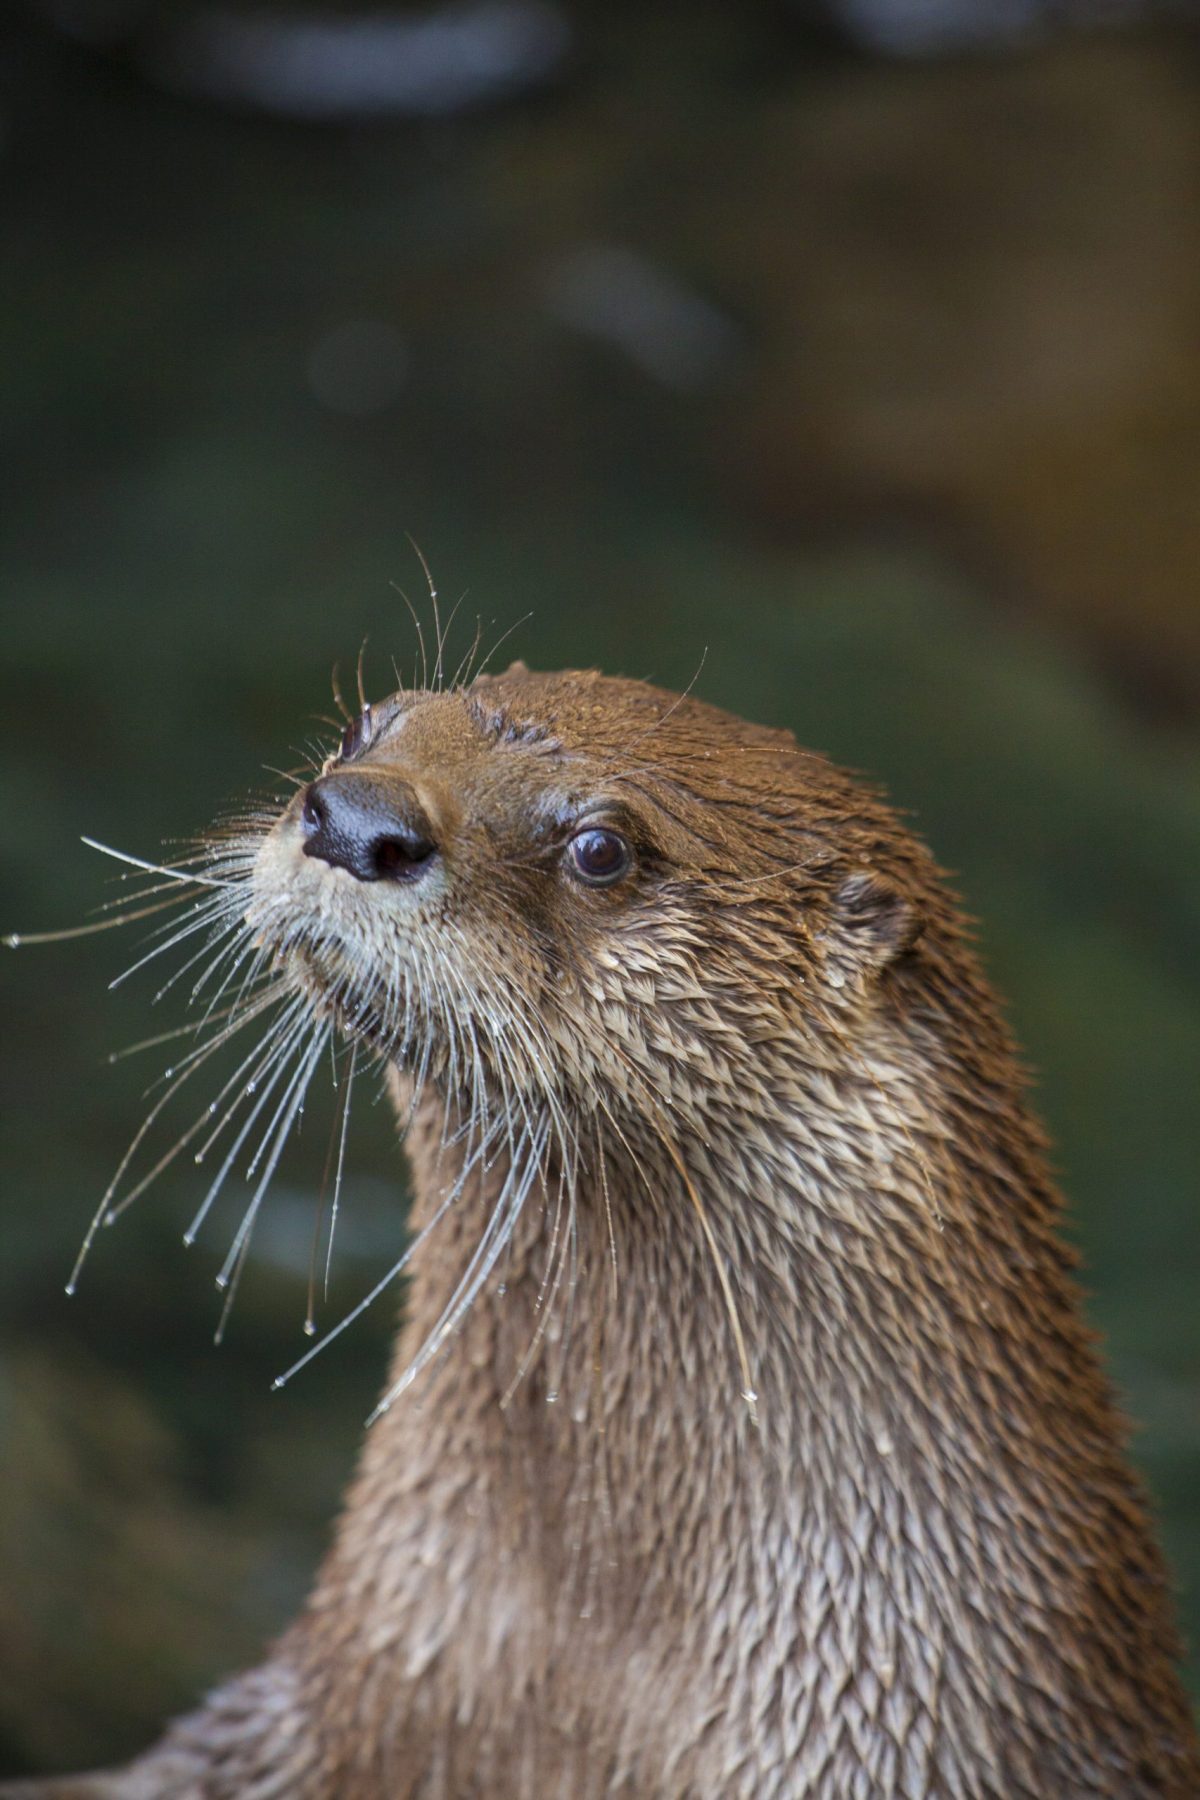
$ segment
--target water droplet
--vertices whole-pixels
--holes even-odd
[[[208,1114],[211,1116],[215,1114],[217,1110],[217,1104],[216,1101],[210,1103],[208,1109]]]
[[[257,1088],[257,1081],[252,1079],[246,1084],[245,1093],[248,1095],[255,1093]]]
[[[14,933],[6,936],[5,941],[6,947],[15,948],[19,947],[21,943],[21,939],[19,934]],[[68,1292],[72,1291],[69,1287]]]
[[[199,1166],[203,1162],[205,1152],[202,1150],[195,1153],[194,1158],[195,1165]]]
[[[305,1335],[310,1337],[316,1334],[316,1326],[315,1321],[311,1318],[306,1318],[303,1325],[303,1330]]]
[[[829,964],[826,969],[826,977],[828,982],[832,987],[840,989],[845,985],[845,973],[835,965]]]
[[[174,1071],[173,1066],[168,1066],[163,1073],[163,1079],[169,1079],[173,1077]]]
[[[548,1405],[556,1403],[559,1397],[557,1390],[549,1390],[546,1396],[546,1402]]]
[[[185,1247],[190,1248],[194,1245],[195,1239],[195,1234],[193,1230],[189,1229],[183,1235],[183,1243]]]
[[[890,1435],[882,1432],[875,1440],[877,1452],[882,1456],[890,1456],[894,1451],[894,1443]]]
[[[507,1284],[504,1282],[500,1282],[497,1287],[496,1292],[498,1296],[503,1297],[507,1292]]]
[[[73,1280],[67,1283],[64,1290],[67,1296],[73,1297],[76,1291],[76,1286]]]
[[[219,1291],[224,1291],[228,1285],[228,1276],[219,1273],[215,1280],[215,1285]]]
[[[742,1392],[742,1397],[747,1404],[752,1406],[756,1404],[759,1396],[755,1390],[748,1388]]]

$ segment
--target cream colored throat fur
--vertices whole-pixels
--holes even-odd
[[[128,1770],[29,1790],[116,1800],[484,1800],[668,1800],[1186,1799],[1200,1783],[1162,1563],[1057,1232],[1058,1204],[1006,1032],[938,869],[877,795],[777,733],[652,688],[588,674],[537,676],[518,666],[461,691],[403,693],[359,722],[346,747],[252,844],[243,884],[245,929],[287,1006],[388,1064],[415,1188],[410,1290],[388,1385],[309,1604],[258,1669],[229,1683]],[[590,829],[614,836],[623,854],[593,877],[579,838]]]

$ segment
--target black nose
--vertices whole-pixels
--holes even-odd
[[[430,865],[436,851],[431,826],[413,790],[405,783],[366,772],[349,771],[324,776],[312,782],[305,791],[301,812],[305,854],[344,869],[360,880],[414,880]]]

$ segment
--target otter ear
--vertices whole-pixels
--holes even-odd
[[[878,971],[913,947],[921,935],[924,925],[914,906],[888,879],[869,869],[855,870],[844,878],[834,894],[833,907],[834,917],[841,930],[841,941],[861,969]]]
[[[502,672],[482,671],[474,677],[470,684],[471,688],[485,687],[513,676],[524,676],[530,673],[528,665],[521,659],[516,659]]]

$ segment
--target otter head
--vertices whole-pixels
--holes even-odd
[[[400,692],[352,722],[319,775],[294,797],[258,851],[248,922],[281,967],[345,1033],[478,1107],[486,1088],[522,1105],[534,1097],[578,1115],[604,1102],[637,1118],[649,1104],[692,1112],[732,1105],[757,1081],[766,1042],[790,1040],[833,994],[873,981],[918,936],[923,853],[885,830],[875,800],[785,733],[751,725],[700,702],[597,673],[533,674],[519,664],[461,690]]]

